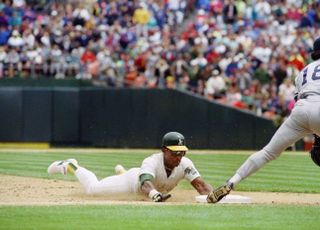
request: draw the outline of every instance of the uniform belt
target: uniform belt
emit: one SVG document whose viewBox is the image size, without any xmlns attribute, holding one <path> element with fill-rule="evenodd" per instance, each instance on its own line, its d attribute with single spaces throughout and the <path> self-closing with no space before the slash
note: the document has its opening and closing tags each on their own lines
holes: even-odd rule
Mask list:
<svg viewBox="0 0 320 230">
<path fill-rule="evenodd" d="M 319 94 L 303 94 L 299 96 L 299 99 L 307 99 L 309 97 L 316 96 L 320 96 Z"/>
<path fill-rule="evenodd" d="M 312 94 L 302 94 L 304 95 L 300 95 L 299 98 L 300 99 L 307 99 L 309 95 L 310 96 Z"/>
</svg>

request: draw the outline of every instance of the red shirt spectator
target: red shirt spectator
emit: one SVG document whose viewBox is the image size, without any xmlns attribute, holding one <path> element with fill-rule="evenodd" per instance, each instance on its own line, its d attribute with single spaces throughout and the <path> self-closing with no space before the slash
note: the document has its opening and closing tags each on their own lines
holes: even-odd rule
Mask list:
<svg viewBox="0 0 320 230">
<path fill-rule="evenodd" d="M 302 10 L 297 7 L 292 7 L 288 9 L 287 14 L 287 18 L 290 20 L 296 21 L 300 21 L 303 15 L 303 14 Z"/>
<path fill-rule="evenodd" d="M 91 50 L 87 49 L 86 50 L 81 57 L 81 61 L 84 63 L 91 63 L 95 61 L 96 60 L 96 56 L 95 55 Z"/>
</svg>

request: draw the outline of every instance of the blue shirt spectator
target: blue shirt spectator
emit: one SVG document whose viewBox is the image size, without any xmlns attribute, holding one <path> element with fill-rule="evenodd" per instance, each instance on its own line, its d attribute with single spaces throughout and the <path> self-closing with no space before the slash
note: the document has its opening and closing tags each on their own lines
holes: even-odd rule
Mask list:
<svg viewBox="0 0 320 230">
<path fill-rule="evenodd" d="M 10 31 L 4 27 L 2 26 L 0 26 L 0 46 L 2 46 L 6 44 L 7 44 L 7 42 L 10 36 Z"/>
</svg>

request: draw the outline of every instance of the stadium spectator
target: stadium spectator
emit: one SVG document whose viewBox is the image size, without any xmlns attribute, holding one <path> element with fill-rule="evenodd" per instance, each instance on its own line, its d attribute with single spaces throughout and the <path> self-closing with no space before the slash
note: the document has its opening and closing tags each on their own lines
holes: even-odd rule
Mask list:
<svg viewBox="0 0 320 230">
<path fill-rule="evenodd" d="M 7 28 L 8 24 L 8 18 L 3 11 L 0 11 L 0 27 L 2 27 Z"/>
<path fill-rule="evenodd" d="M 218 67 L 214 69 L 213 68 L 211 76 L 209 78 L 206 83 L 205 94 L 208 99 L 220 99 L 224 97 L 225 95 L 226 86 L 226 82 L 224 78 L 220 75 L 222 74 L 220 68 Z"/>
<path fill-rule="evenodd" d="M 16 30 L 14 30 L 11 35 L 9 39 L 8 40 L 8 45 L 12 47 L 22 47 L 24 45 L 24 41 L 21 36 L 19 32 Z"/>
<path fill-rule="evenodd" d="M 148 25 L 147 25 L 150 19 L 150 14 L 147 8 L 147 5 L 143 2 L 142 1 L 139 5 L 139 6 L 134 12 L 133 18 L 132 18 L 137 27 L 137 34 L 139 37 L 143 36 L 146 40 L 148 36 Z"/>
<path fill-rule="evenodd" d="M 288 107 L 290 102 L 294 100 L 294 97 L 295 87 L 291 79 L 290 78 L 286 78 L 283 83 L 279 86 L 279 91 L 278 95 L 284 100 L 285 106 L 287 109 Z"/>
<path fill-rule="evenodd" d="M 0 25 L 0 46 L 2 46 L 6 45 L 10 36 L 10 31 L 3 26 Z"/>
<path fill-rule="evenodd" d="M 227 0 L 223 8 L 222 14 L 224 23 L 227 24 L 232 24 L 236 22 L 237 20 L 238 11 L 236 5 L 235 5 L 233 0 Z"/>
</svg>

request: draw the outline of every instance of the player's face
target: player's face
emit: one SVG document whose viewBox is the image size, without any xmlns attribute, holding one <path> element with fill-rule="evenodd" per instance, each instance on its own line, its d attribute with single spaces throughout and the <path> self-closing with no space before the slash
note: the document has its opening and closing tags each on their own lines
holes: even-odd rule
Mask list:
<svg viewBox="0 0 320 230">
<path fill-rule="evenodd" d="M 166 148 L 165 147 L 164 152 L 163 150 L 164 154 L 165 165 L 170 167 L 172 168 L 177 167 L 180 163 L 183 156 L 185 156 L 186 152 L 184 151 L 172 151 Z"/>
</svg>

